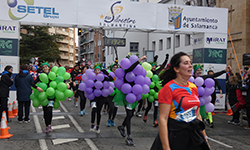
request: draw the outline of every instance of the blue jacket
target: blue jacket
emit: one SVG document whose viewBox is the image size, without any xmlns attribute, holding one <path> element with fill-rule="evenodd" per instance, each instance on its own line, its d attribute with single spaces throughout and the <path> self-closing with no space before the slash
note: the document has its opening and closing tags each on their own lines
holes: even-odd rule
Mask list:
<svg viewBox="0 0 250 150">
<path fill-rule="evenodd" d="M 21 78 L 19 74 L 16 75 L 15 80 L 15 84 L 17 91 L 17 100 L 20 101 L 28 101 L 30 100 L 30 96 L 32 93 L 32 91 L 31 86 L 34 80 L 33 80 L 32 76 L 28 73 L 23 73 L 23 75 Z"/>
</svg>

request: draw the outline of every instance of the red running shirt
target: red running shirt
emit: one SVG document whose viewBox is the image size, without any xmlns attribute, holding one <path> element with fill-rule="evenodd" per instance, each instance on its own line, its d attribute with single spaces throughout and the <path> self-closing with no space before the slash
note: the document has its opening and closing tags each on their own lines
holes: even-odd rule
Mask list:
<svg viewBox="0 0 250 150">
<path fill-rule="evenodd" d="M 196 85 L 190 82 L 185 86 L 177 84 L 174 80 L 170 80 L 159 92 L 159 100 L 158 98 L 159 103 L 162 103 L 171 105 L 171 108 L 169 116 L 171 118 L 179 121 L 190 122 L 196 118 L 197 111 L 199 110 L 200 102 L 198 96 L 198 91 Z M 179 111 L 176 111 L 180 102 L 181 98 L 182 98 L 182 102 Z"/>
</svg>

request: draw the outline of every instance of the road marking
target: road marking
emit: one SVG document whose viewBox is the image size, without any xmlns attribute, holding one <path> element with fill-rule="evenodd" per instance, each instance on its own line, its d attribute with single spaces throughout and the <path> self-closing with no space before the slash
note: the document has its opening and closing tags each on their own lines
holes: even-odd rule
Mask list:
<svg viewBox="0 0 250 150">
<path fill-rule="evenodd" d="M 63 124 L 65 125 L 61 125 L 51 126 L 52 130 L 58 129 L 69 128 L 70 128 L 70 125 L 68 124 Z"/>
<path fill-rule="evenodd" d="M 78 131 L 79 132 L 81 133 L 85 131 L 79 126 L 79 125 L 76 121 L 71 115 L 67 115 Z M 92 150 L 99 150 L 92 140 L 87 138 L 84 138 L 84 139 L 91 149 Z M 68 112 L 68 111 L 60 101 L 60 107 L 65 111 L 63 112 Z"/>
<path fill-rule="evenodd" d="M 65 119 L 65 117 L 63 116 L 55 116 L 57 117 L 53 117 L 52 120 Z"/>
<path fill-rule="evenodd" d="M 64 143 L 77 141 L 79 139 L 75 138 L 77 139 L 58 139 L 52 140 L 53 144 L 54 145 L 63 144 Z"/>
<path fill-rule="evenodd" d="M 222 145 L 229 148 L 234 148 L 232 146 L 228 145 L 217 140 L 213 139 L 209 137 L 207 138 L 212 141 Z"/>
<path fill-rule="evenodd" d="M 36 130 L 37 133 L 42 133 L 41 124 L 40 126 L 39 120 L 37 115 L 33 115 L 33 118 Z M 41 150 L 48 150 L 48 147 L 47 147 L 45 139 L 41 139 L 40 138 L 39 143 Z M 35 108 L 34 108 L 32 104 L 31 107 L 32 112 L 36 112 Z"/>
<path fill-rule="evenodd" d="M 62 112 L 59 110 L 53 110 L 53 113 Z"/>
</svg>

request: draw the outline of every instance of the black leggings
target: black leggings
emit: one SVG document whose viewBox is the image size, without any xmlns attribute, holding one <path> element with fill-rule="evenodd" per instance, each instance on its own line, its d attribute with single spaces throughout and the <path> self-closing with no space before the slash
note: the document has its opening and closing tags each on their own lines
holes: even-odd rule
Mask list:
<svg viewBox="0 0 250 150">
<path fill-rule="evenodd" d="M 86 98 L 83 91 L 77 91 L 80 93 L 78 93 L 80 97 L 80 110 L 81 112 L 84 108 L 85 109 L 86 102 Z"/>
<path fill-rule="evenodd" d="M 143 100 L 142 99 L 140 100 L 139 101 L 137 112 L 140 112 L 143 104 Z"/>
<path fill-rule="evenodd" d="M 51 125 L 52 119 L 53 110 L 52 112 L 53 108 L 54 107 L 48 106 L 50 107 L 46 106 L 43 106 L 43 110 L 44 116 L 46 127 L 49 125 Z"/>
<path fill-rule="evenodd" d="M 247 117 L 248 125 L 250 128 L 250 103 L 246 103 L 246 109 Z"/>
<path fill-rule="evenodd" d="M 101 117 L 101 112 L 103 105 L 106 101 L 106 98 L 101 96 L 100 97 L 96 97 L 95 99 L 91 101 L 91 103 L 96 102 L 96 107 L 92 108 L 91 117 L 91 123 L 94 124 L 95 120 L 95 114 L 97 114 L 97 123 L 98 127 L 100 125 Z"/>
<path fill-rule="evenodd" d="M 7 97 L 1 97 L 0 100 L 1 105 L 0 110 L 0 115 L 2 118 L 2 114 L 4 110 L 6 112 L 6 116 L 7 118 L 5 119 L 9 120 L 8 115 L 8 101 Z"/>
<path fill-rule="evenodd" d="M 109 96 L 107 97 L 107 101 L 109 108 L 109 119 L 113 118 L 112 119 L 113 121 L 117 113 L 117 110 L 118 108 L 114 106 L 114 102 L 112 102 L 114 97 L 115 96 Z"/>
<path fill-rule="evenodd" d="M 146 108 L 144 116 L 147 116 L 150 109 L 151 109 L 152 105 L 152 103 L 155 103 L 156 100 L 157 102 L 158 100 L 157 98 L 154 102 L 151 102 L 147 101 L 147 108 Z M 154 118 L 154 121 L 157 120 L 158 110 L 158 106 L 155 106 L 155 104 L 154 105 L 154 116 L 153 114 Z"/>
<path fill-rule="evenodd" d="M 122 124 L 122 126 L 126 127 L 127 129 L 127 134 L 128 136 L 131 135 L 131 120 L 134 114 L 134 110 L 136 109 L 132 109 L 132 110 L 126 108 L 126 107 L 125 105 L 126 115 L 126 116 Z"/>
</svg>

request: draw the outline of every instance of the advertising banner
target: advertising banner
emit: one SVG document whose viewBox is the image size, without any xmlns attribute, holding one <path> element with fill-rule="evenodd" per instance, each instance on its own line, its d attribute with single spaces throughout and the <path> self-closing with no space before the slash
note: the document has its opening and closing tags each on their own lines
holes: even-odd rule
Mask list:
<svg viewBox="0 0 250 150">
<path fill-rule="evenodd" d="M 19 23 L 16 21 L 1 21 L 1 18 L 0 20 L 0 38 L 7 38 L 5 37 L 12 38 L 18 38 L 19 36 L 19 31 L 20 31 L 19 27 Z"/>
</svg>

